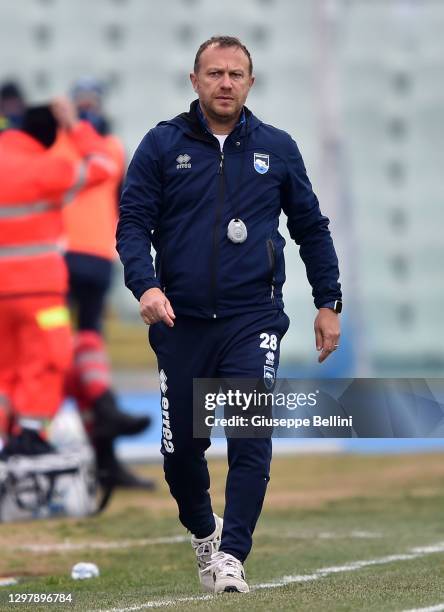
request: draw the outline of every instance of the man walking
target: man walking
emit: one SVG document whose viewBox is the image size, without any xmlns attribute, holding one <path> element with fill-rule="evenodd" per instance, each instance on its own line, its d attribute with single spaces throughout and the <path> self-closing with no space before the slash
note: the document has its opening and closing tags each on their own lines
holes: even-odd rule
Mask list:
<svg viewBox="0 0 444 612">
<path fill-rule="evenodd" d="M 337 258 L 328 228 L 329 220 L 321 214 L 297 146 L 288 134 L 262 122 L 243 105 L 254 82 L 250 53 L 238 39 L 221 35 L 204 42 L 197 52 L 191 82 L 198 97 L 187 112 L 159 124 L 144 137 L 130 165 L 122 197 L 116 245 L 125 268 L 125 283 L 140 302 L 140 313 L 149 330 L 150 342 L 157 356 L 161 382 L 163 427 L 162 436 L 165 478 L 178 505 L 180 522 L 191 532 L 202 587 L 213 592 L 248 592 L 243 565 L 252 545 L 252 535 L 262 507 L 269 477 L 271 446 L 270 438 L 228 439 L 228 470 L 224 520 L 213 514 L 209 493 L 210 479 L 204 454 L 211 440 L 193 439 L 192 378 L 264 378 L 266 361 L 272 355 L 274 376 L 279 364 L 280 342 L 290 322 L 283 310 L 282 287 L 285 280 L 283 248 L 286 242 L 277 230 L 281 209 L 287 214 L 289 233 L 299 246 L 319 313 L 314 324 L 320 363 L 338 346 L 341 299 Z M 157 252 L 154 270 L 150 252 L 151 243 Z"/>
</svg>

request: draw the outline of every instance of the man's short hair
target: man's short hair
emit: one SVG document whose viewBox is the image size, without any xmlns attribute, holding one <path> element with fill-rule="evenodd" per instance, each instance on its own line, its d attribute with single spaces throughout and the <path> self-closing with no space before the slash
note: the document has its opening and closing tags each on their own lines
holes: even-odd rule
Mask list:
<svg viewBox="0 0 444 612">
<path fill-rule="evenodd" d="M 223 48 L 230 47 L 235 47 L 239 48 L 244 52 L 248 59 L 249 63 L 249 74 L 251 75 L 253 71 L 253 66 L 252 59 L 250 53 L 246 47 L 237 37 L 227 36 L 217 35 L 219 36 L 213 36 L 209 39 L 202 43 L 197 51 L 194 63 L 194 73 L 197 73 L 199 69 L 199 63 L 200 57 L 203 52 L 207 48 L 212 45 L 216 45 Z"/>
</svg>

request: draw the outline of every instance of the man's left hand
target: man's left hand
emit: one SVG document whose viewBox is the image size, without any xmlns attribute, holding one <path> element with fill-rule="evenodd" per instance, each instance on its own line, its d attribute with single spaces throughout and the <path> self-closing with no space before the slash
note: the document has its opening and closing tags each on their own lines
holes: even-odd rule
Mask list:
<svg viewBox="0 0 444 612">
<path fill-rule="evenodd" d="M 321 363 L 334 351 L 338 348 L 340 335 L 340 324 L 338 314 L 329 308 L 320 308 L 314 324 L 317 351 L 321 351 L 317 362 Z"/>
</svg>

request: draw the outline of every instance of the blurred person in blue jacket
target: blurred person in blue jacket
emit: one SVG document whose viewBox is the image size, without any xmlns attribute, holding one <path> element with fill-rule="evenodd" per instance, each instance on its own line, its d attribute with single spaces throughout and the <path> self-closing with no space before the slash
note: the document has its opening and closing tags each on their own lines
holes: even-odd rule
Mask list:
<svg viewBox="0 0 444 612">
<path fill-rule="evenodd" d="M 297 146 L 287 133 L 262 122 L 244 104 L 254 80 L 251 56 L 246 47 L 236 38 L 220 35 L 203 42 L 197 53 L 190 81 L 199 98 L 191 103 L 190 110 L 158 125 L 146 134 L 131 161 L 123 191 L 117 235 L 117 248 L 125 269 L 125 283 L 140 303 L 140 314 L 149 328 L 150 343 L 157 355 L 160 379 L 162 415 L 162 448 L 166 481 L 178 505 L 180 522 L 192 533 L 191 542 L 197 557 L 199 579 L 204 589 L 214 592 L 248 592 L 243 564 L 252 547 L 252 535 L 262 507 L 269 478 L 272 446 L 270 436 L 244 438 L 228 437 L 228 464 L 224 520 L 213 513 L 209 492 L 210 480 L 204 453 L 210 445 L 210 438 L 193 438 L 193 378 L 242 378 L 261 379 L 268 390 L 273 386 L 279 362 L 280 343 L 289 326 L 281 293 L 285 279 L 284 252 L 285 241 L 278 230 L 280 212 L 285 212 L 290 235 L 299 246 L 318 312 L 315 322 L 315 341 L 321 363 L 338 347 L 340 329 L 338 314 L 342 308 L 338 263 L 326 217 L 322 215 Z M 155 268 L 149 252 L 152 244 L 156 251 Z"/>
<path fill-rule="evenodd" d="M 0 131 L 7 129 L 20 129 L 22 126 L 23 117 L 25 112 L 25 100 L 24 95 L 20 86 L 17 82 L 8 80 L 0 84 Z"/>
</svg>

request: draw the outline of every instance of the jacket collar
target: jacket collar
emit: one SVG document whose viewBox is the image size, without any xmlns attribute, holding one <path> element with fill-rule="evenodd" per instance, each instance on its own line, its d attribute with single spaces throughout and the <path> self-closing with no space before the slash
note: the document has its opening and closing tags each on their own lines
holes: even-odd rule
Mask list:
<svg viewBox="0 0 444 612">
<path fill-rule="evenodd" d="M 163 122 L 159 125 L 171 124 L 176 126 L 188 135 L 196 139 L 212 142 L 214 137 L 206 128 L 199 116 L 199 100 L 197 99 L 191 103 L 189 111 L 180 114 L 169 121 Z M 245 118 L 245 121 L 240 120 L 236 126 L 232 133 L 246 136 L 259 126 L 261 122 L 245 105 L 242 112 Z"/>
<path fill-rule="evenodd" d="M 207 132 L 212 133 L 208 125 L 208 123 L 205 117 L 201 106 L 199 101 L 196 107 L 196 112 L 199 120 Z M 239 120 L 232 131 L 234 132 L 243 125 L 246 121 L 246 117 L 244 108 L 242 108 L 240 115 Z"/>
</svg>

